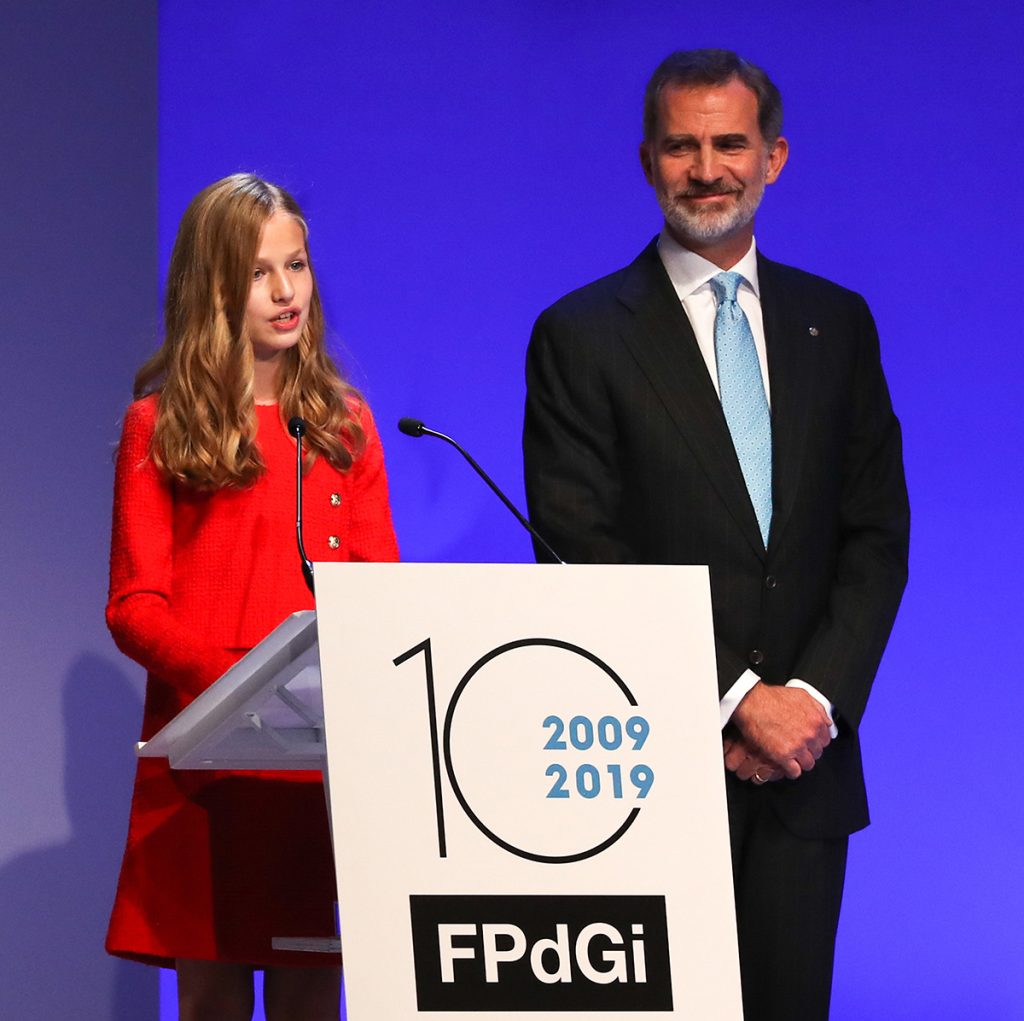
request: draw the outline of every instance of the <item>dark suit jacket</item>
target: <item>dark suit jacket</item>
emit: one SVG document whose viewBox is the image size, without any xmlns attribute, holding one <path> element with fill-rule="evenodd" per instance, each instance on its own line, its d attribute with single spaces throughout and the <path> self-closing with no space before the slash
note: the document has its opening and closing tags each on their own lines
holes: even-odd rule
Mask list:
<svg viewBox="0 0 1024 1021">
<path fill-rule="evenodd" d="M 877 332 L 863 298 L 821 278 L 759 257 L 758 267 L 771 394 L 773 443 L 773 518 L 766 552 L 715 388 L 680 303 L 653 242 L 626 268 L 568 295 L 541 314 L 533 332 L 527 362 L 528 390 L 524 439 L 526 486 L 532 522 L 567 562 L 709 564 L 721 695 L 750 666 L 769 684 L 800 677 L 834 703 L 840 732 L 810 774 L 764 787 L 781 820 L 800 837 L 839 837 L 869 823 L 856 730 L 906 582 L 909 522 L 899 430 L 881 368 Z"/>
</svg>

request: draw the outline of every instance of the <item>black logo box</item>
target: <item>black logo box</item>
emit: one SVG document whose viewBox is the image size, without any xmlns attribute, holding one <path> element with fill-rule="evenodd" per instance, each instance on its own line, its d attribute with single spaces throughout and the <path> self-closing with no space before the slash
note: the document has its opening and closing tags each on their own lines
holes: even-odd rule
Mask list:
<svg viewBox="0 0 1024 1021">
<path fill-rule="evenodd" d="M 494 895 L 410 895 L 410 908 L 418 1009 L 422 1011 L 665 1011 L 673 1009 L 665 901 L 664 896 Z M 501 962 L 497 967 L 498 981 L 486 982 L 481 926 L 487 923 L 516 925 L 526 937 L 526 950 L 518 960 Z M 530 960 L 530 950 L 538 940 L 554 940 L 558 923 L 567 925 L 571 967 L 570 981 L 543 982 L 535 976 Z M 620 951 L 625 955 L 627 981 L 595 982 L 581 971 L 575 952 L 576 936 L 592 923 L 605 923 L 619 931 L 621 942 L 599 934 L 590 941 L 589 952 L 592 967 L 603 972 L 610 968 L 602 953 Z M 476 925 L 475 935 L 454 936 L 453 946 L 474 950 L 474 957 L 448 963 L 454 981 L 443 982 L 439 926 L 444 924 Z M 641 939 L 646 981 L 637 982 L 633 942 Z M 546 971 L 557 971 L 558 955 L 549 947 L 543 955 Z M 506 936 L 498 951 L 511 949 L 511 938 Z"/>
</svg>

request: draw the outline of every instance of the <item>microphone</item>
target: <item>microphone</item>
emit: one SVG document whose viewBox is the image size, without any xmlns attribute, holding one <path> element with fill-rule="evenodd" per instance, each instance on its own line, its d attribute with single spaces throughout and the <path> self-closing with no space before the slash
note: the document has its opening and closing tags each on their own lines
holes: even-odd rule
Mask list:
<svg viewBox="0 0 1024 1021">
<path fill-rule="evenodd" d="M 313 567 L 306 555 L 303 540 L 302 515 L 302 439 L 306 432 L 306 424 L 303 418 L 296 416 L 290 419 L 288 423 L 288 431 L 296 440 L 296 531 L 297 545 L 304 579 L 311 593 L 315 595 L 313 572 Z"/>
<path fill-rule="evenodd" d="M 418 437 L 424 434 L 426 428 L 423 422 L 413 418 L 408 417 L 404 417 L 398 420 L 398 429 L 404 434 L 413 437 Z"/>
<path fill-rule="evenodd" d="M 464 448 L 451 437 L 427 427 L 422 421 L 409 417 L 403 417 L 398 422 L 398 430 L 407 436 L 418 437 L 425 435 L 438 438 L 455 448 L 523 526 L 543 547 L 558 564 L 565 563 L 530 523 Z"/>
</svg>

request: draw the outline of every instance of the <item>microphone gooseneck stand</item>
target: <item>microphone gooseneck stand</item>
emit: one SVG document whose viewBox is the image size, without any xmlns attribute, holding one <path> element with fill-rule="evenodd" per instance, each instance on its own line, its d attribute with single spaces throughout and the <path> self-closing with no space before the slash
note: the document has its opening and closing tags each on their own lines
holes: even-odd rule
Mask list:
<svg viewBox="0 0 1024 1021">
<path fill-rule="evenodd" d="M 302 493 L 303 489 L 302 474 L 302 439 L 306 432 L 306 424 L 303 418 L 296 416 L 288 421 L 288 431 L 296 440 L 296 530 L 297 546 L 301 562 L 301 566 L 304 579 L 311 593 L 315 595 L 313 567 L 306 554 L 303 541 L 302 514 Z"/>
<path fill-rule="evenodd" d="M 398 429 L 404 434 L 413 438 L 426 435 L 441 439 L 456 449 L 520 523 L 537 541 L 558 564 L 565 563 L 491 478 L 459 443 L 449 436 L 429 428 L 420 420 L 404 416 L 398 423 Z"/>
</svg>

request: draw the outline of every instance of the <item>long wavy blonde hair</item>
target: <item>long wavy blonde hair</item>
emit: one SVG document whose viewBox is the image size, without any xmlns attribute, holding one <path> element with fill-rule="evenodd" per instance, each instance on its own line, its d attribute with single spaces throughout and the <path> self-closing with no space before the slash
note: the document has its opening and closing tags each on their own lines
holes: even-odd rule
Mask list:
<svg viewBox="0 0 1024 1021">
<path fill-rule="evenodd" d="M 151 454 L 159 468 L 172 479 L 202 491 L 250 484 L 266 470 L 256 440 L 253 349 L 245 327 L 246 304 L 263 226 L 274 213 L 285 210 L 301 225 L 308 249 L 308 227 L 295 200 L 284 190 L 251 174 L 236 174 L 211 184 L 193 199 L 182 218 L 170 262 L 165 301 L 164 344 L 139 368 L 134 381 L 135 399 L 155 392 L 160 394 Z M 283 422 L 300 415 L 307 423 L 305 442 L 307 471 L 319 453 L 341 471 L 349 469 L 366 441 L 358 416 L 360 396 L 342 377 L 325 348 L 323 311 L 314 273 L 309 313 L 297 345 L 287 351 L 280 373 L 279 413 Z"/>
</svg>

